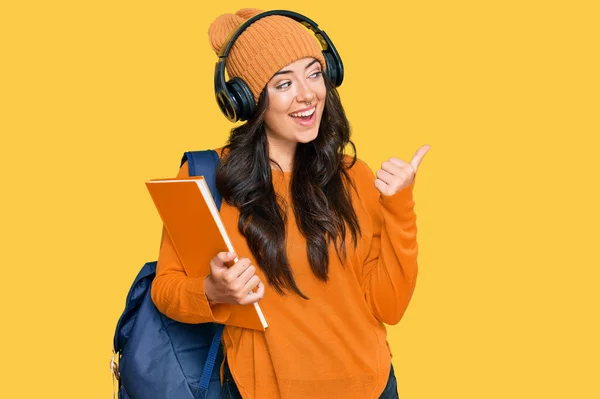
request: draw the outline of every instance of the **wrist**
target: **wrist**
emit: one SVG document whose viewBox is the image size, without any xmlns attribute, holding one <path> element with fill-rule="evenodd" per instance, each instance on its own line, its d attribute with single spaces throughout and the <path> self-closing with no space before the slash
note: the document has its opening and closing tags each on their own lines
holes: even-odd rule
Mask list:
<svg viewBox="0 0 600 399">
<path fill-rule="evenodd" d="M 213 282 L 209 274 L 204 280 L 204 292 L 208 302 L 210 306 L 218 305 L 220 302 L 216 300 L 215 293 Z"/>
</svg>

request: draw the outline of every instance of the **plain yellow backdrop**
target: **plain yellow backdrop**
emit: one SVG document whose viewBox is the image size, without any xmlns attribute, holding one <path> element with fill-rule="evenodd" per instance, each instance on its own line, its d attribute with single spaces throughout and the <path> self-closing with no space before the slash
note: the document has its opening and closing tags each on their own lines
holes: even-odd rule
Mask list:
<svg viewBox="0 0 600 399">
<path fill-rule="evenodd" d="M 218 112 L 212 88 L 215 57 L 208 44 L 207 27 L 216 16 L 245 7 L 294 10 L 312 18 L 330 35 L 345 61 L 346 79 L 340 90 L 360 157 L 375 170 L 391 155 L 408 160 L 423 143 L 433 146 L 420 167 L 415 190 L 421 268 L 416 293 L 402 322 L 388 329 L 401 398 L 599 398 L 599 220 L 600 48 L 599 9 L 596 1 L 372 1 L 349 4 L 332 1 L 277 2 L 125 1 L 5 1 L 0 7 L 0 112 L 2 192 L 1 221 L 2 398 L 64 397 L 97 399 L 111 397 L 112 385 L 109 370 L 113 333 L 130 284 L 143 263 L 157 258 L 161 224 L 143 181 L 175 175 L 183 151 L 222 146 L 232 125 Z"/>
</svg>

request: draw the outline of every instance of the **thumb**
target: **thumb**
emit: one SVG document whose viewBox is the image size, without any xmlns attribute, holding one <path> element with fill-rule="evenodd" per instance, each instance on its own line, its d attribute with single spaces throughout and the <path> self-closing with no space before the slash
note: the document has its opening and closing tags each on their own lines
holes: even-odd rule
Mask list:
<svg viewBox="0 0 600 399">
<path fill-rule="evenodd" d="M 211 271 L 223 269 L 228 269 L 228 263 L 232 263 L 236 259 L 237 255 L 235 252 L 220 252 L 210 261 Z"/>
<path fill-rule="evenodd" d="M 428 145 L 424 145 L 416 151 L 410 163 L 416 173 L 421 162 L 426 153 L 428 152 L 431 147 Z"/>
</svg>

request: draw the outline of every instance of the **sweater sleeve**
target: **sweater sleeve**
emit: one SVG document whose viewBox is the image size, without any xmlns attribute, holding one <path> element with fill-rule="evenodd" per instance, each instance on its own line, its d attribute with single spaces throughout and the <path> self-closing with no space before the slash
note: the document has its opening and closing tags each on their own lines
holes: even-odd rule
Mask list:
<svg viewBox="0 0 600 399">
<path fill-rule="evenodd" d="M 414 182 L 397 193 L 391 196 L 386 196 L 380 193 L 374 185 L 375 176 L 365 163 L 366 171 L 363 175 L 362 183 L 365 199 L 364 203 L 371 217 L 373 233 L 371 244 L 366 257 L 363 269 L 363 288 L 366 300 L 375 317 L 382 322 L 392 325 L 397 324 L 401 319 L 410 301 L 415 287 L 418 268 L 417 263 L 418 246 L 416 238 L 417 232 L 413 196 Z"/>
<path fill-rule="evenodd" d="M 171 318 L 180 322 L 189 323 L 224 322 L 229 316 L 232 305 L 222 304 L 210 306 L 204 291 L 204 279 L 208 276 L 202 276 L 195 278 L 187 276 L 175 250 L 174 246 L 166 230 L 163 225 L 161 244 L 158 258 L 156 276 L 153 282 L 151 293 L 152 299 L 160 312 Z M 180 178 L 189 176 L 187 161 L 176 176 Z"/>
</svg>

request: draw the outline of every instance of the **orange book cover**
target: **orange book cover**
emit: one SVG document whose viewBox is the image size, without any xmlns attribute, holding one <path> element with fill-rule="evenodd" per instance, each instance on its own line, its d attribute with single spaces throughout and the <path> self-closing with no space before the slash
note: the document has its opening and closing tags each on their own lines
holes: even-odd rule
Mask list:
<svg viewBox="0 0 600 399">
<path fill-rule="evenodd" d="M 235 251 L 224 227 L 210 191 L 202 176 L 197 177 L 180 179 L 176 178 L 149 180 L 146 185 L 164 225 L 172 241 L 179 258 L 188 276 L 195 277 L 204 276 L 210 273 L 210 260 L 220 252 Z M 232 305 L 231 314 L 224 324 L 264 331 L 268 325 L 258 303 L 252 305 Z"/>
</svg>

